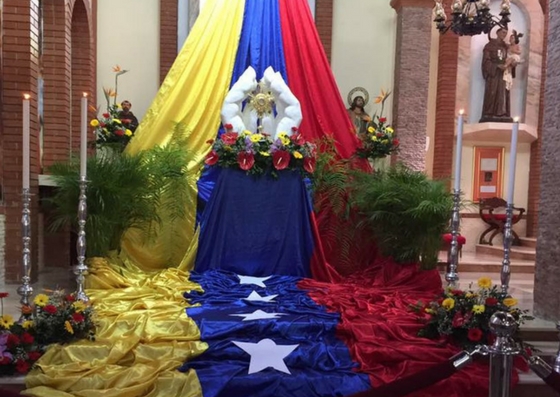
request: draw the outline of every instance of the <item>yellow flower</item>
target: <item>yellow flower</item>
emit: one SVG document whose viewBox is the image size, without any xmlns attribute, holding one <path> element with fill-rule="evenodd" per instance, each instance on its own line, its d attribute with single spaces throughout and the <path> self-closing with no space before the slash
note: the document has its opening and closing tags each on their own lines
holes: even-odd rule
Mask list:
<svg viewBox="0 0 560 397">
<path fill-rule="evenodd" d="M 126 129 L 125 134 L 127 136 L 132 136 L 132 131 L 130 129 Z"/>
<path fill-rule="evenodd" d="M 8 329 L 14 324 L 14 320 L 12 316 L 10 315 L 4 315 L 0 317 L 0 327 L 7 329 Z"/>
<path fill-rule="evenodd" d="M 40 307 L 42 307 L 46 305 L 49 301 L 49 297 L 47 295 L 43 294 L 39 294 L 35 297 L 34 302 L 34 304 Z"/>
<path fill-rule="evenodd" d="M 74 334 L 74 331 L 70 322 L 69 321 L 65 321 L 64 325 L 67 332 L 71 334 Z"/>
<path fill-rule="evenodd" d="M 379 104 L 379 103 L 383 103 L 388 97 L 390 95 L 390 91 L 387 91 L 387 92 L 382 89 L 381 90 L 381 94 L 375 98 L 374 103 Z"/>
<path fill-rule="evenodd" d="M 269 154 L 271 153 L 262 151 L 260 152 L 259 153 L 259 154 L 265 157 L 267 157 L 271 155 Z"/>
<path fill-rule="evenodd" d="M 293 154 L 294 158 L 299 159 L 303 158 L 303 155 L 299 152 L 295 151 Z"/>
<path fill-rule="evenodd" d="M 510 297 L 503 300 L 503 304 L 507 306 L 508 307 L 512 307 L 518 304 L 518 300 Z"/>
<path fill-rule="evenodd" d="M 478 279 L 478 285 L 480 288 L 487 289 L 491 288 L 492 284 L 492 280 L 488 277 L 482 277 Z"/>
<path fill-rule="evenodd" d="M 247 136 L 252 135 L 251 131 L 247 130 L 244 130 L 242 133 L 243 136 Z"/>
<path fill-rule="evenodd" d="M 90 121 L 90 125 L 93 127 L 98 127 L 100 123 L 99 122 L 97 119 L 93 119 Z"/>
<path fill-rule="evenodd" d="M 280 137 L 280 139 L 283 145 L 289 145 L 290 143 L 290 139 L 285 136 L 281 136 L 283 137 Z"/>
<path fill-rule="evenodd" d="M 22 326 L 24 329 L 28 329 L 33 327 L 34 324 L 33 321 L 27 320 L 23 322 Z"/>
<path fill-rule="evenodd" d="M 375 128 L 371 126 L 369 127 L 368 128 L 368 132 L 371 133 L 375 133 Z"/>
<path fill-rule="evenodd" d="M 429 314 L 434 314 L 435 312 L 433 309 L 429 308 L 425 308 L 425 312 Z"/>
<path fill-rule="evenodd" d="M 278 134 L 278 138 L 283 138 L 287 137 L 287 133 L 285 132 L 281 132 Z"/>
<path fill-rule="evenodd" d="M 86 309 L 86 305 L 81 301 L 77 301 L 73 303 L 73 306 L 76 311 L 77 312 L 81 312 L 85 310 Z"/>
<path fill-rule="evenodd" d="M 374 134 L 371 138 L 371 140 L 375 142 L 376 141 L 378 140 L 377 136 L 375 135 Z"/>
<path fill-rule="evenodd" d="M 442 303 L 441 305 L 448 311 L 454 308 L 455 304 L 455 300 L 452 298 L 446 298 Z"/>
<path fill-rule="evenodd" d="M 111 120 L 115 123 L 120 125 L 121 123 L 122 125 L 122 121 L 120 119 L 114 118 Z"/>
<path fill-rule="evenodd" d="M 470 292 L 466 293 L 465 297 L 468 298 L 472 298 L 476 296 L 476 295 Z"/>
<path fill-rule="evenodd" d="M 252 136 L 251 134 L 250 140 L 254 143 L 259 142 L 263 137 L 263 135 L 259 134 L 253 134 Z"/>
<path fill-rule="evenodd" d="M 386 130 L 387 133 L 392 134 L 393 134 L 394 130 L 393 128 L 389 127 L 387 127 Z"/>
<path fill-rule="evenodd" d="M 483 313 L 485 310 L 485 306 L 483 305 L 473 305 L 473 310 L 472 308 L 473 313 L 478 314 Z"/>
<path fill-rule="evenodd" d="M 383 144 L 387 144 L 390 142 L 386 139 L 383 139 L 382 142 Z"/>
</svg>

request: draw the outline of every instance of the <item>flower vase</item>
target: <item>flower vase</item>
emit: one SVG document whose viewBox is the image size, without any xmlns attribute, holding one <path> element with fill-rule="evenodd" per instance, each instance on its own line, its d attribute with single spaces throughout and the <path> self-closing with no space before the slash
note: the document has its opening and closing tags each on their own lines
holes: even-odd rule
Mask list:
<svg viewBox="0 0 560 397">
<path fill-rule="evenodd" d="M 381 171 L 386 169 L 390 164 L 390 158 L 386 157 L 381 157 L 383 158 L 379 158 L 369 159 L 369 162 L 374 172 L 377 171 Z"/>
<path fill-rule="evenodd" d="M 109 162 L 122 154 L 124 148 L 122 144 L 118 143 L 119 144 L 101 144 L 96 147 L 97 157 L 103 161 Z"/>
</svg>

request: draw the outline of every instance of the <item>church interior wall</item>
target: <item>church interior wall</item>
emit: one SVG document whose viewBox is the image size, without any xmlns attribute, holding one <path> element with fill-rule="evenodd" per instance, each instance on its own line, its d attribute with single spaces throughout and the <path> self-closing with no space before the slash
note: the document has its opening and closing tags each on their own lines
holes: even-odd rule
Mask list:
<svg viewBox="0 0 560 397">
<path fill-rule="evenodd" d="M 98 2 L 98 20 L 100 24 L 97 34 L 97 75 L 98 85 L 97 89 L 98 101 L 101 108 L 105 107 L 103 92 L 103 87 L 114 87 L 114 73 L 111 68 L 117 64 L 130 72 L 119 77 L 118 101 L 129 99 L 133 106 L 132 110 L 140 120 L 149 107 L 159 88 L 160 30 L 159 15 L 160 17 L 159 1 L 114 0 Z M 122 19 L 123 15 L 130 15 L 130 10 L 134 10 L 134 17 L 127 18 L 125 23 Z"/>
</svg>

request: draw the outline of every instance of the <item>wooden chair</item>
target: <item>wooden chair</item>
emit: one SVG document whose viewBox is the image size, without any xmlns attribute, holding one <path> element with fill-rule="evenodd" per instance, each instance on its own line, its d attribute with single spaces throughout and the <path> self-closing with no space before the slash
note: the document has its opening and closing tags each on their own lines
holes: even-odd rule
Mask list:
<svg viewBox="0 0 560 397">
<path fill-rule="evenodd" d="M 504 199 L 497 197 L 486 199 L 481 199 L 479 205 L 479 211 L 480 217 L 488 226 L 486 230 L 482 233 L 479 240 L 479 244 L 493 245 L 493 240 L 500 232 L 503 236 L 506 219 L 506 214 L 505 212 L 507 203 Z M 512 226 L 520 221 L 525 210 L 524 208 L 513 207 L 514 212 L 512 220 Z M 512 229 L 513 240 L 511 245 L 520 245 L 520 239 L 516 232 Z M 486 240 L 487 234 L 490 234 L 490 238 Z"/>
</svg>

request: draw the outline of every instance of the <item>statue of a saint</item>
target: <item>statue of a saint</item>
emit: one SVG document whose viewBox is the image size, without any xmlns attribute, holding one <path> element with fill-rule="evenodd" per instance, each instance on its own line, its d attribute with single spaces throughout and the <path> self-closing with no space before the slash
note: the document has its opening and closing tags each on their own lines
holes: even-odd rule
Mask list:
<svg viewBox="0 0 560 397">
<path fill-rule="evenodd" d="M 506 69 L 506 61 L 508 57 L 508 46 L 505 40 L 508 33 L 506 29 L 500 28 L 497 32 L 497 38 L 491 38 L 489 35 L 489 41 L 483 49 L 482 72 L 485 83 L 485 88 L 482 115 L 480 122 L 512 122 L 510 110 L 510 92 L 507 88 L 507 84 L 504 78 L 504 73 Z"/>
<path fill-rule="evenodd" d="M 366 103 L 363 96 L 359 95 L 354 98 L 350 106 L 347 110 L 351 120 L 354 125 L 357 134 L 365 134 L 367 131 L 368 124 L 371 120 L 371 118 L 367 112 L 364 109 Z"/>
</svg>

